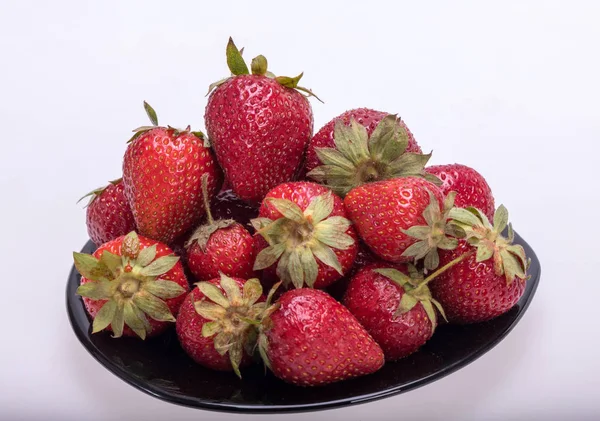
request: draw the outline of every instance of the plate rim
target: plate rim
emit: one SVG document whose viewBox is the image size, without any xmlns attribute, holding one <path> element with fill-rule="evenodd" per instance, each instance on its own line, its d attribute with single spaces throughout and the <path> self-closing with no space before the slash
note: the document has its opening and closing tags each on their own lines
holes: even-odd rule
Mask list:
<svg viewBox="0 0 600 421">
<path fill-rule="evenodd" d="M 371 402 L 393 396 L 413 390 L 443 378 L 472 363 L 484 355 L 500 343 L 514 328 L 521 320 L 529 307 L 536 293 L 541 276 L 541 264 L 533 249 L 523 238 L 516 234 L 520 244 L 524 244 L 529 251 L 528 256 L 538 269 L 528 281 L 532 283 L 530 293 L 519 301 L 521 308 L 513 321 L 497 336 L 491 341 L 468 356 L 425 376 L 399 386 L 392 387 L 376 392 L 323 402 L 286 405 L 270 405 L 246 404 L 208 400 L 201 400 L 171 393 L 140 381 L 134 377 L 127 371 L 115 365 L 101 352 L 89 345 L 90 341 L 88 335 L 77 326 L 76 318 L 71 304 L 74 299 L 83 307 L 83 301 L 79 296 L 72 297 L 72 278 L 79 276 L 73 264 L 69 273 L 66 286 L 66 305 L 69 321 L 72 329 L 79 342 L 98 363 L 121 380 L 138 390 L 166 402 L 186 407 L 221 412 L 254 414 L 295 413 L 326 410 Z M 93 243 L 89 239 L 82 249 L 82 252 Z"/>
</svg>

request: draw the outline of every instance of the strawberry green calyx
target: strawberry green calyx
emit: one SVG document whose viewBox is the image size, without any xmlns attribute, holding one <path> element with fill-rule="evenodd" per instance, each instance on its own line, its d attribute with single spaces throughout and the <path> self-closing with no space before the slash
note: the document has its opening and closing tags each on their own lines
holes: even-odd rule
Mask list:
<svg viewBox="0 0 600 421">
<path fill-rule="evenodd" d="M 435 196 L 429 191 L 430 202 L 423 212 L 423 216 L 428 225 L 418 226 L 413 226 L 403 232 L 408 235 L 419 240 L 404 251 L 403 256 L 412 257 L 415 262 L 424 258 L 424 267 L 426 271 L 433 270 L 439 266 L 439 258 L 438 249 L 449 250 L 453 250 L 458 246 L 458 242 L 457 238 L 462 238 L 465 234 L 457 225 L 447 223 L 450 211 L 454 208 L 454 201 L 456 196 L 456 192 L 450 192 L 445 198 L 443 211 L 440 211 L 439 203 Z"/>
<path fill-rule="evenodd" d="M 334 136 L 335 148 L 316 148 L 316 153 L 323 165 L 315 168 L 306 175 L 324 184 L 343 197 L 352 189 L 360 185 L 371 182 L 406 176 L 422 177 L 436 184 L 442 184 L 438 178 L 425 172 L 424 168 L 432 154 L 422 154 L 406 152 L 409 138 L 405 128 L 399 124 L 399 118 L 395 115 L 388 115 L 381 120 L 369 138 L 366 128 L 351 118 L 350 128 L 340 120 L 336 121 L 334 129 Z"/>
<path fill-rule="evenodd" d="M 313 97 L 322 102 L 311 90 L 297 85 L 304 74 L 302 73 L 295 77 L 279 76 L 275 76 L 272 72 L 268 71 L 268 61 L 262 54 L 252 59 L 250 71 L 242 56 L 242 51 L 238 49 L 230 36 L 226 49 L 226 54 L 227 64 L 231 73 L 231 76 L 220 80 L 211 84 L 208 91 L 207 96 L 213 90 L 224 83 L 232 77 L 251 74 L 260 76 L 264 76 L 275 80 L 281 85 L 288 88 L 295 89 L 304 93 L 306 97 Z"/>
<path fill-rule="evenodd" d="M 75 265 L 81 275 L 91 281 L 78 287 L 77 294 L 93 300 L 106 300 L 93 321 L 93 333 L 99 332 L 110 325 L 116 338 L 122 336 L 125 324 L 143 340 L 151 331 L 151 327 L 146 316 L 158 321 L 176 321 L 164 300 L 180 296 L 186 291 L 175 282 L 157 278 L 171 270 L 178 263 L 179 257 L 172 255 L 156 258 L 156 244 L 140 250 L 139 238 L 133 230 L 123 240 L 120 257 L 105 250 L 99 259 L 91 255 L 77 252 L 73 253 Z"/>
<path fill-rule="evenodd" d="M 514 243 L 514 233 L 512 225 L 508 223 L 508 212 L 504 205 L 500 205 L 494 214 L 493 225 L 484 213 L 474 207 L 464 208 L 454 208 L 449 213 L 452 223 L 465 232 L 467 242 L 476 248 L 476 261 L 480 262 L 493 258 L 495 275 L 504 275 L 509 285 L 514 281 L 515 277 L 525 281 L 528 277 L 526 273 L 530 264 L 530 259 L 528 259 L 522 246 Z M 507 228 L 507 237 L 502 236 L 502 232 Z"/>
<path fill-rule="evenodd" d="M 276 272 L 278 277 L 287 285 L 291 282 L 297 289 L 304 286 L 313 287 L 318 275 L 318 268 L 317 259 L 324 264 L 333 268 L 342 276 L 342 267 L 333 249 L 346 250 L 354 244 L 354 239 L 346 233 L 352 222 L 341 216 L 330 216 L 333 210 L 334 200 L 331 192 L 312 198 L 307 208 L 303 211 L 294 203 L 290 200 L 270 198 L 266 199 L 284 216 L 274 221 L 268 218 L 257 218 L 251 221 L 257 232 L 269 243 L 268 247 L 260 251 L 256 258 L 254 269 L 259 270 L 264 269 L 278 262 Z"/>
<path fill-rule="evenodd" d="M 94 200 L 104 192 L 108 186 L 103 186 L 92 191 L 81 197 L 77 202 L 78 203 L 80 202 L 84 199 L 88 197 L 90 198 L 88 202 L 85 206 L 84 208 L 89 206 Z M 115 180 L 109 181 L 109 184 L 116 185 L 122 181 L 122 178 L 120 178 Z"/>
<path fill-rule="evenodd" d="M 203 252 L 206 252 L 206 247 L 211 235 L 219 229 L 226 228 L 236 223 L 233 219 L 219 220 L 215 221 L 210 210 L 210 201 L 208 195 L 208 174 L 203 174 L 201 178 L 201 182 L 204 205 L 207 217 L 207 223 L 200 226 L 196 230 L 188 240 L 186 243 L 186 248 L 191 247 L 196 241 Z"/>
<path fill-rule="evenodd" d="M 245 351 L 250 355 L 256 341 L 256 327 L 259 317 L 265 311 L 265 302 L 258 302 L 262 294 L 262 288 L 258 279 L 251 279 L 246 281 L 241 291 L 239 286 L 234 279 L 221 274 L 220 285 L 226 295 L 214 284 L 207 282 L 200 282 L 196 284 L 207 299 L 203 299 L 194 303 L 195 310 L 201 316 L 211 321 L 202 325 L 202 337 L 214 337 L 214 348 L 221 355 L 229 354 L 230 361 L 235 373 L 241 378 L 239 368 Z"/>
<path fill-rule="evenodd" d="M 438 309 L 443 318 L 447 320 L 443 309 L 440 303 L 432 297 L 430 290 L 427 285 L 429 280 L 424 280 L 422 273 L 418 272 L 414 266 L 409 265 L 409 276 L 396 269 L 390 268 L 385 268 L 375 269 L 376 272 L 384 276 L 392 281 L 403 289 L 404 293 L 401 298 L 397 309 L 394 315 L 401 315 L 411 310 L 417 303 L 421 303 L 432 325 L 432 333 L 437 325 L 437 316 L 434 307 Z"/>
<path fill-rule="evenodd" d="M 141 126 L 133 130 L 133 136 L 129 139 L 127 143 L 131 143 L 140 136 L 145 133 L 151 130 L 162 126 L 158 126 L 158 119 L 156 111 L 144 100 L 143 105 L 146 113 L 152 125 L 150 126 Z M 172 131 L 175 136 L 184 133 L 190 133 L 194 135 L 200 139 L 204 141 L 204 146 L 209 147 L 210 145 L 205 135 L 200 131 L 191 131 L 191 127 L 189 125 L 184 129 L 179 129 L 169 126 L 165 126 L 168 130 Z"/>
<path fill-rule="evenodd" d="M 277 282 L 271 289 L 264 304 L 264 308 L 258 317 L 259 322 L 257 326 L 258 328 L 256 343 L 260 356 L 266 368 L 273 370 L 268 356 L 269 341 L 265 332 L 272 328 L 272 322 L 270 316 L 281 307 L 279 303 L 272 303 L 275 294 L 282 282 Z"/>
</svg>

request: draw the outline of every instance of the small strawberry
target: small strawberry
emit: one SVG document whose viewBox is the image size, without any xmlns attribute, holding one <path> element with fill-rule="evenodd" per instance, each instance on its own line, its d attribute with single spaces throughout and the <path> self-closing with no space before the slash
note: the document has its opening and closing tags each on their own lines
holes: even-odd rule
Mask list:
<svg viewBox="0 0 600 421">
<path fill-rule="evenodd" d="M 353 277 L 346 293 L 343 303 L 382 348 L 386 361 L 393 361 L 409 355 L 416 351 L 432 337 L 437 323 L 437 317 L 434 305 L 443 314 L 443 310 L 439 303 L 432 298 L 427 283 L 412 265 L 407 268 L 404 264 L 395 268 L 390 268 L 389 264 L 379 263 L 363 268 Z"/>
<path fill-rule="evenodd" d="M 256 330 L 252 322 L 266 309 L 260 282 L 256 279 L 245 280 L 240 278 L 231 278 L 221 273 L 220 278 L 198 283 L 196 287 L 184 300 L 177 318 L 176 330 L 181 346 L 190 357 L 203 366 L 219 371 L 233 371 L 241 378 L 239 369 L 251 362 L 251 357 L 256 341 Z"/>
<path fill-rule="evenodd" d="M 202 132 L 191 132 L 189 128 L 180 130 L 169 127 L 159 127 L 155 111 L 146 103 L 143 103 L 153 125 L 135 129 L 135 135 L 128 145 L 123 164 L 123 181 L 126 196 L 133 212 L 138 229 L 141 234 L 168 244 L 197 224 L 204 213 L 200 179 L 203 174 L 208 174 L 211 194 L 217 191 L 221 178 L 221 172 L 209 149 L 204 143 Z"/>
<path fill-rule="evenodd" d="M 265 363 L 278 378 L 293 384 L 303 386 L 313 386 L 327 384 L 372 373 L 380 369 L 384 363 L 383 351 L 347 309 L 323 291 L 307 288 L 302 288 L 285 292 L 276 304 L 267 308 L 263 318 L 258 341 L 259 352 Z"/>
<path fill-rule="evenodd" d="M 449 165 L 441 165 L 426 167 L 425 171 L 438 177 L 442 182 L 440 189 L 445 196 L 451 191 L 455 191 L 457 193 L 455 202 L 456 206 L 461 208 L 474 207 L 481 210 L 489 219 L 493 219 L 495 209 L 494 198 L 488 184 L 481 174 L 469 167 L 459 164 L 453 164 Z"/>
<path fill-rule="evenodd" d="M 426 154 L 407 152 L 410 139 L 407 129 L 395 115 L 388 115 L 380 119 L 370 135 L 366 127 L 362 125 L 352 117 L 348 126 L 342 119 L 335 120 L 334 135 L 334 143 L 325 147 L 315 147 L 314 150 L 321 164 L 308 172 L 307 177 L 325 184 L 338 194 L 343 197 L 352 189 L 367 183 L 407 176 L 422 177 L 436 183 L 440 183 L 436 177 L 423 171 L 424 167 L 432 154 Z"/>
<path fill-rule="evenodd" d="M 231 219 L 214 220 L 211 213 L 208 195 L 207 174 L 202 176 L 202 189 L 204 200 L 204 206 L 207 211 L 207 223 L 199 227 L 192 235 L 186 244 L 187 250 L 187 263 L 190 270 L 198 280 L 207 280 L 218 278 L 220 274 L 247 279 L 254 276 L 253 268 L 255 257 L 254 241 L 252 235 L 240 224 Z"/>
<path fill-rule="evenodd" d="M 279 277 L 287 287 L 291 282 L 297 289 L 305 286 L 323 288 L 342 277 L 352 266 L 357 252 L 357 236 L 346 215 L 342 200 L 325 187 L 309 182 L 292 182 L 283 184 L 268 192 L 259 210 L 259 217 L 253 221 L 258 237 L 255 244 L 259 252 L 254 266 L 254 270 L 263 270 L 263 281 L 272 281 Z"/>
<path fill-rule="evenodd" d="M 236 195 L 245 201 L 258 204 L 269 190 L 284 182 L 292 180 L 302 162 L 304 153 L 312 135 L 313 125 L 313 116 L 309 102 L 298 90 L 314 95 L 309 90 L 297 86 L 302 74 L 294 78 L 286 77 L 276 77 L 267 70 L 267 61 L 263 55 L 252 59 L 251 74 L 238 49 L 230 38 L 226 51 L 228 67 L 233 75 L 210 86 L 211 93 L 206 107 L 205 116 L 207 132 L 226 177 Z"/>
<path fill-rule="evenodd" d="M 352 118 L 359 124 L 365 127 L 368 135 L 373 140 L 372 134 L 379 123 L 390 114 L 366 108 L 360 108 L 347 111 L 331 120 L 314 135 L 309 144 L 304 168 L 306 173 L 323 164 L 316 153 L 318 148 L 335 148 L 334 132 L 334 128 L 338 120 L 347 126 L 350 126 Z M 419 153 L 423 152 L 415 140 L 413 135 L 402 120 L 398 118 L 397 122 L 399 131 L 405 131 L 408 140 L 406 148 L 406 152 Z"/>
<path fill-rule="evenodd" d="M 93 254 L 73 253 L 76 268 L 83 277 L 76 293 L 83 297 L 84 304 L 93 321 L 93 333 L 105 330 L 113 331 L 115 337 L 136 335 L 143 339 L 147 336 L 155 336 L 166 330 L 171 322 L 175 322 L 175 317 L 189 287 L 178 257 L 173 254 L 171 249 L 166 245 L 138 235 L 134 231 L 100 246 Z"/>
<path fill-rule="evenodd" d="M 474 208 L 456 208 L 450 211 L 449 218 L 465 232 L 467 238 L 459 240 L 458 245 L 454 250 L 440 250 L 440 264 L 442 268 L 449 262 L 461 257 L 463 261 L 447 270 L 432 282 L 430 286 L 433 295 L 445 309 L 449 321 L 455 323 L 471 323 L 485 321 L 501 315 L 511 309 L 523 294 L 527 277 L 526 272 L 529 266 L 523 247 L 513 243 L 514 233 L 508 221 L 508 212 L 502 204 L 495 212 L 492 226 L 483 212 Z M 501 233 L 508 227 L 508 236 L 504 237 Z"/>
<path fill-rule="evenodd" d="M 125 235 L 135 229 L 135 223 L 133 215 L 124 194 L 124 186 L 121 179 L 110 182 L 107 186 L 95 190 L 80 198 L 90 197 L 86 212 L 86 221 L 88 234 L 91 240 L 97 245 L 103 244 L 120 236 Z"/>
<path fill-rule="evenodd" d="M 442 201 L 442 195 L 439 189 L 432 183 L 422 178 L 416 177 L 401 177 L 362 185 L 350 191 L 344 201 L 346 209 L 360 236 L 373 252 L 383 259 L 397 263 L 408 262 L 412 258 L 404 253 L 418 240 L 407 233 L 408 229 L 415 225 L 425 225 L 430 217 L 429 213 L 437 207 L 437 213 L 441 212 L 438 203 Z"/>
</svg>

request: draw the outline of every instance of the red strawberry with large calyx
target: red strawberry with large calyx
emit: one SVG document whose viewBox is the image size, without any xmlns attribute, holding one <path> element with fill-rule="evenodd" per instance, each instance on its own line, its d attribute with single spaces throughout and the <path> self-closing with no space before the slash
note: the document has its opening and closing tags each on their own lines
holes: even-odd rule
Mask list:
<svg viewBox="0 0 600 421">
<path fill-rule="evenodd" d="M 135 134 L 129 144 L 123 161 L 123 181 L 125 188 L 125 194 L 131 207 L 140 234 L 168 244 L 195 226 L 204 214 L 200 181 L 203 174 L 208 174 L 208 183 L 211 194 L 217 191 L 221 178 L 221 171 L 212 155 L 211 150 L 206 146 L 201 132 L 191 132 L 189 127 L 184 130 L 168 127 L 159 127 L 156 113 L 148 104 L 143 103 L 153 125 L 135 129 Z"/>
<path fill-rule="evenodd" d="M 252 60 L 251 73 L 231 38 L 227 47 L 227 63 L 233 75 L 210 86 L 211 92 L 205 112 L 207 133 L 228 181 L 236 195 L 247 202 L 259 203 L 269 190 L 282 183 L 292 180 L 302 162 L 305 150 L 312 135 L 313 125 L 313 117 L 309 102 L 298 90 L 314 95 L 310 91 L 297 85 L 302 75 L 295 77 L 276 77 L 267 70 L 267 62 L 263 55 Z"/>
<path fill-rule="evenodd" d="M 86 206 L 86 221 L 88 234 L 91 240 L 97 245 L 103 244 L 120 236 L 125 235 L 135 229 L 135 221 L 132 213 L 124 194 L 124 187 L 121 178 L 110 182 L 107 186 L 95 190 L 80 198 L 90 197 L 90 200 Z"/>
<path fill-rule="evenodd" d="M 404 357 L 418 350 L 432 336 L 437 324 L 437 317 L 434 305 L 444 315 L 443 309 L 437 301 L 433 299 L 427 284 L 431 279 L 424 279 L 413 265 L 391 268 L 385 264 L 379 263 L 363 268 L 352 278 L 345 296 L 343 303 L 381 347 L 385 355 L 386 361 L 393 361 Z"/>
<path fill-rule="evenodd" d="M 291 283 L 297 288 L 304 286 L 323 288 L 342 277 L 351 267 L 357 252 L 357 237 L 351 222 L 347 219 L 342 200 L 325 187 L 314 183 L 306 182 L 291 182 L 279 186 L 267 193 L 259 211 L 259 218 L 252 221 L 257 231 L 256 247 L 260 250 L 256 257 L 254 270 L 263 270 L 263 280 L 282 280 L 287 287 Z"/>
<path fill-rule="evenodd" d="M 439 183 L 438 178 L 422 170 L 432 154 L 426 154 L 407 152 L 409 137 L 404 125 L 401 124 L 395 115 L 389 115 L 382 118 L 369 136 L 367 129 L 351 117 L 349 127 L 341 120 L 336 120 L 334 130 L 334 144 L 330 147 L 316 147 L 315 152 L 322 164 L 309 171 L 306 176 L 327 185 L 335 192 L 343 197 L 353 188 L 367 183 L 407 176 L 422 177 L 435 183 Z"/>
<path fill-rule="evenodd" d="M 265 311 L 265 303 L 260 282 L 256 279 L 245 280 L 240 278 L 231 278 L 221 273 L 221 277 L 205 282 L 199 282 L 194 290 L 184 300 L 177 318 L 177 335 L 182 346 L 188 355 L 198 363 L 209 368 L 222 371 L 233 371 L 241 378 L 239 368 L 251 363 L 251 356 L 255 348 L 257 331 L 253 322 Z"/>
<path fill-rule="evenodd" d="M 365 127 L 368 135 L 371 136 L 382 119 L 383 119 L 391 114 L 366 108 L 359 108 L 347 111 L 331 120 L 314 135 L 309 144 L 307 151 L 305 166 L 304 167 L 306 173 L 323 164 L 317 154 L 317 148 L 335 148 L 334 129 L 337 121 L 339 120 L 347 126 L 350 126 L 352 118 L 359 124 Z M 397 119 L 398 130 L 406 132 L 408 143 L 406 148 L 406 152 L 419 153 L 423 152 L 415 140 L 413 135 L 405 124 L 401 119 Z M 370 140 L 375 140 L 372 136 Z"/>
<path fill-rule="evenodd" d="M 502 204 L 495 212 L 492 226 L 483 212 L 473 208 L 455 208 L 449 214 L 453 224 L 457 224 L 466 234 L 466 238 L 459 240 L 458 247 L 451 251 L 440 250 L 440 264 L 442 268 L 450 261 L 462 257 L 463 261 L 447 270 L 432 282 L 430 286 L 433 295 L 442 305 L 450 322 L 459 323 L 471 323 L 489 320 L 506 312 L 516 304 L 524 292 L 529 262 L 521 245 L 513 244 L 514 232 L 508 222 L 508 212 Z M 508 237 L 501 235 L 508 223 Z"/>
<path fill-rule="evenodd" d="M 115 337 L 136 335 L 143 339 L 147 336 L 155 336 L 167 329 L 170 322 L 175 322 L 175 317 L 189 287 L 179 259 L 168 246 L 138 235 L 134 231 L 100 246 L 93 254 L 73 253 L 76 268 L 82 276 L 77 292 L 83 299 L 86 308 L 93 320 L 93 334 L 105 329 L 113 331 Z"/>
<path fill-rule="evenodd" d="M 384 365 L 383 351 L 348 310 L 323 291 L 306 288 L 302 288 L 289 291 L 283 294 L 277 303 L 267 308 L 262 320 L 258 341 L 259 352 L 265 363 L 278 378 L 293 384 L 303 386 L 316 386 L 335 382 L 375 372 Z"/>
<path fill-rule="evenodd" d="M 223 274 L 246 279 L 254 276 L 253 268 L 255 257 L 254 240 L 251 234 L 240 224 L 231 219 L 214 220 L 211 213 L 208 195 L 207 177 L 205 173 L 202 177 L 202 189 L 204 200 L 204 206 L 207 211 L 207 222 L 199 227 L 192 235 L 186 244 L 187 250 L 187 262 L 190 270 L 198 280 L 207 280 L 219 277 L 219 274 Z"/>
<path fill-rule="evenodd" d="M 440 188 L 444 196 L 451 191 L 456 191 L 456 206 L 461 208 L 474 207 L 481 210 L 489 219 L 493 219 L 495 207 L 494 198 L 488 184 L 482 175 L 472 168 L 459 164 L 452 164 L 448 165 L 441 165 L 426 167 L 425 171 L 438 177 L 442 182 Z"/>
<path fill-rule="evenodd" d="M 345 207 L 361 238 L 375 254 L 388 261 L 399 263 L 411 261 L 412 257 L 405 254 L 406 250 L 419 240 L 405 232 L 414 225 L 426 225 L 432 202 L 437 203 L 437 213 L 441 212 L 439 205 L 443 200 L 442 194 L 436 185 L 422 178 L 416 177 L 401 177 L 362 185 L 350 191 L 344 200 Z"/>
</svg>

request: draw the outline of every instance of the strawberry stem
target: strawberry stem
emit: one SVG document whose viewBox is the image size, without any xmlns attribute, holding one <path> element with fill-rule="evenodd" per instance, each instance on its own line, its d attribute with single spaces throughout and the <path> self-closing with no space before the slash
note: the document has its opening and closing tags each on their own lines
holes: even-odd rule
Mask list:
<svg viewBox="0 0 600 421">
<path fill-rule="evenodd" d="M 201 180 L 203 200 L 208 222 L 211 226 L 214 222 L 214 220 L 211 213 L 210 208 L 210 203 L 208 195 L 208 173 L 207 175 L 206 173 L 202 175 Z"/>
<path fill-rule="evenodd" d="M 419 286 L 425 285 L 432 280 L 447 270 L 474 254 L 476 250 L 471 250 L 471 251 L 464 253 L 458 257 L 439 268 L 433 272 L 422 281 Z"/>
</svg>

